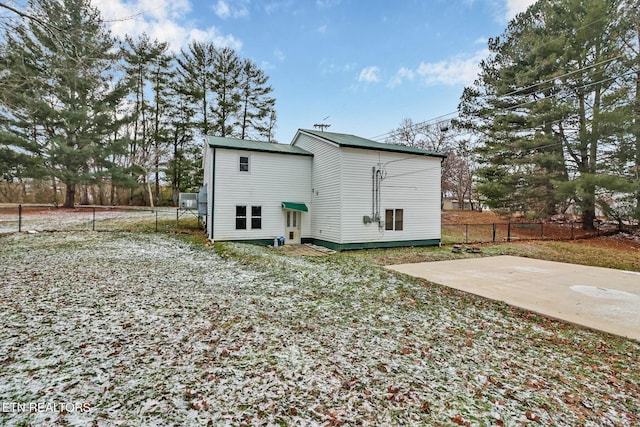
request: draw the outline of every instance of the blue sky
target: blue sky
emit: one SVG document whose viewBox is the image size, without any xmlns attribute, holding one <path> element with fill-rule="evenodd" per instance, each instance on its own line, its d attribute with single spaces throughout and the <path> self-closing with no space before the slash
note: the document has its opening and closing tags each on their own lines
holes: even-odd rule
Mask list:
<svg viewBox="0 0 640 427">
<path fill-rule="evenodd" d="M 404 118 L 411 118 L 415 123 L 455 112 L 463 86 L 473 83 L 478 62 L 487 55 L 486 44 L 488 38 L 500 35 L 511 18 L 535 0 L 259 0 L 92 0 L 106 18 L 110 19 L 113 32 L 119 35 L 129 34 L 135 36 L 144 32 L 168 43 L 177 52 L 192 40 L 209 41 L 236 49 L 240 56 L 250 58 L 262 67 L 269 76 L 277 102 L 278 124 L 275 135 L 279 142 L 290 142 L 298 128 L 310 128 L 326 119 L 331 131 L 355 134 L 367 138 L 379 137 L 397 127 Z"/>
</svg>

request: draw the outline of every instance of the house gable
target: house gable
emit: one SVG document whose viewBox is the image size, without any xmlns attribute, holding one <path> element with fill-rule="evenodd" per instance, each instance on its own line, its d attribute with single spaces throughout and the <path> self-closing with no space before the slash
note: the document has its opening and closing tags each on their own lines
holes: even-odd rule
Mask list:
<svg viewBox="0 0 640 427">
<path fill-rule="evenodd" d="M 207 158 L 205 176 L 207 180 L 208 202 L 208 234 L 211 239 L 222 240 L 273 242 L 274 238 L 283 235 L 286 216 L 286 211 L 281 203 L 286 202 L 308 205 L 310 201 L 310 181 L 312 154 L 299 148 L 287 145 L 214 137 L 207 137 Z M 308 213 L 304 212 L 299 217 L 304 220 L 300 232 L 308 236 Z"/>
<path fill-rule="evenodd" d="M 312 180 L 312 202 L 314 214 L 312 221 L 312 237 L 326 246 L 330 241 L 341 248 L 374 247 L 431 244 L 440 240 L 440 184 L 441 162 L 445 155 L 412 147 L 384 144 L 351 135 L 300 129 L 291 144 L 314 153 Z"/>
<path fill-rule="evenodd" d="M 354 135 L 337 133 L 303 129 L 299 129 L 292 145 L 295 143 L 299 134 L 304 134 L 311 135 L 319 139 L 329 143 L 336 144 L 337 146 L 363 149 L 368 150 L 393 152 L 429 156 L 429 157 L 446 158 L 445 154 L 430 151 L 419 148 L 395 144 L 383 143 L 360 137 Z"/>
</svg>

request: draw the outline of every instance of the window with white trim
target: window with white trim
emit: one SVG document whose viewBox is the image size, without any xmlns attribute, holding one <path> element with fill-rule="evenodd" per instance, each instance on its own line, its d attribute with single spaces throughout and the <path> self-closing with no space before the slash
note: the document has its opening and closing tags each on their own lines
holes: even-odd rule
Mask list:
<svg viewBox="0 0 640 427">
<path fill-rule="evenodd" d="M 251 228 L 254 229 L 261 229 L 261 223 L 262 219 L 261 210 L 261 206 L 252 206 L 251 209 Z"/>
<path fill-rule="evenodd" d="M 385 209 L 385 230 L 390 231 L 403 231 L 403 209 Z"/>
<path fill-rule="evenodd" d="M 247 207 L 245 206 L 236 206 L 236 230 L 243 230 L 247 229 Z"/>
<path fill-rule="evenodd" d="M 249 172 L 250 169 L 249 164 L 249 156 L 239 156 L 239 171 L 242 172 Z"/>
</svg>

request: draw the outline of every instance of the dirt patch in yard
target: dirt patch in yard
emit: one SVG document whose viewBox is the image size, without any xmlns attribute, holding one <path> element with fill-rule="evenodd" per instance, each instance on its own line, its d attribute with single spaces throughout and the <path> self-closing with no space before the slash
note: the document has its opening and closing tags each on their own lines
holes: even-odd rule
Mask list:
<svg viewBox="0 0 640 427">
<path fill-rule="evenodd" d="M 508 223 L 508 219 L 501 217 L 493 212 L 491 211 L 485 211 L 481 212 L 477 211 L 443 211 L 441 216 L 442 224 L 479 224 Z"/>
<path fill-rule="evenodd" d="M 589 239 L 575 241 L 576 244 L 592 247 L 596 247 L 624 251 L 636 251 L 640 252 L 640 232 L 636 232 L 635 234 L 625 233 L 621 233 L 610 236 L 603 236 Z"/>
<path fill-rule="evenodd" d="M 469 231 L 473 237 L 474 232 L 481 232 L 482 227 L 489 227 L 493 224 L 497 224 L 498 234 L 505 234 L 504 228 L 510 221 L 512 225 L 512 240 L 568 240 L 580 245 L 616 250 L 633 251 L 640 251 L 640 228 L 631 231 L 619 232 L 617 224 L 600 224 L 600 230 L 588 231 L 582 230 L 580 221 L 571 218 L 555 221 L 543 221 L 524 218 L 512 218 L 498 215 L 491 211 L 443 211 L 441 218 L 443 227 L 451 227 L 469 225 Z M 484 234 L 490 233 L 486 229 Z"/>
</svg>

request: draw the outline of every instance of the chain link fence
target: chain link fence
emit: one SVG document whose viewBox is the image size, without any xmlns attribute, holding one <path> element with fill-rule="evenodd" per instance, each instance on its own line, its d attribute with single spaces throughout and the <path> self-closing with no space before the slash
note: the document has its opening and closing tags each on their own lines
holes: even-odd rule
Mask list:
<svg viewBox="0 0 640 427">
<path fill-rule="evenodd" d="M 0 233 L 24 232 L 71 231 L 153 231 L 157 232 L 172 231 L 182 228 L 195 228 L 201 226 L 202 221 L 197 216 L 197 211 L 165 207 L 152 209 L 147 207 L 78 206 L 73 208 L 62 208 L 51 205 L 0 205 Z"/>
<path fill-rule="evenodd" d="M 509 242 L 521 240 L 569 240 L 590 238 L 617 233 L 620 229 L 619 225 L 596 222 L 594 230 L 584 230 L 582 222 L 551 223 L 533 222 L 513 222 L 511 223 L 471 224 L 442 224 L 442 243 L 449 244 L 488 243 Z"/>
<path fill-rule="evenodd" d="M 79 206 L 72 208 L 62 208 L 51 205 L 0 205 L 0 233 L 62 231 L 127 231 L 170 232 L 182 229 L 195 229 L 203 227 L 202 219 L 197 217 L 197 210 L 184 210 L 170 207 L 152 208 L 146 207 Z M 549 223 L 535 222 L 514 222 L 508 223 L 474 224 L 442 224 L 442 235 L 441 240 L 443 244 L 461 244 L 509 242 L 521 240 L 568 240 L 590 238 L 624 231 L 622 226 L 618 224 L 597 222 L 594 230 L 582 230 L 582 222 Z"/>
</svg>

